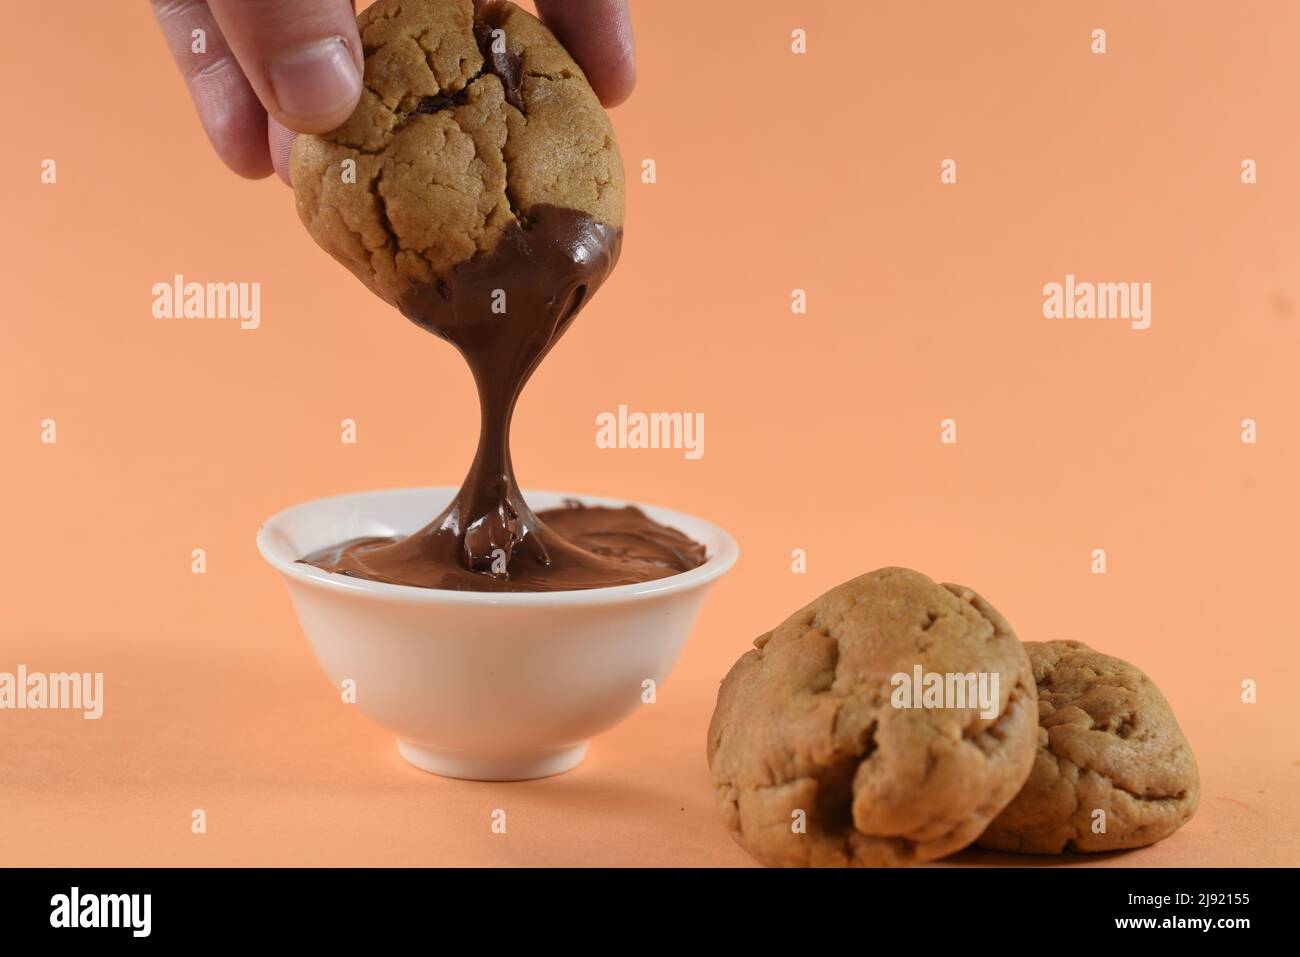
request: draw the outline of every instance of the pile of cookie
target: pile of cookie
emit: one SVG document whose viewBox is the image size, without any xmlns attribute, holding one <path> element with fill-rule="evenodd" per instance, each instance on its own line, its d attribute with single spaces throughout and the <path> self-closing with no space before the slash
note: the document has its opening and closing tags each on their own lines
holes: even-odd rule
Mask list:
<svg viewBox="0 0 1300 957">
<path fill-rule="evenodd" d="M 757 640 L 724 677 L 708 733 L 707 755 L 726 825 L 738 842 L 762 863 L 780 866 L 908 865 L 941 858 L 974 843 L 989 849 L 1035 854 L 1106 851 L 1143 846 L 1165 838 L 1191 818 L 1199 799 L 1196 761 L 1166 699 L 1138 668 L 1073 641 L 1020 642 L 1005 619 L 977 593 L 903 568 L 884 568 L 835 587 Z"/>
</svg>

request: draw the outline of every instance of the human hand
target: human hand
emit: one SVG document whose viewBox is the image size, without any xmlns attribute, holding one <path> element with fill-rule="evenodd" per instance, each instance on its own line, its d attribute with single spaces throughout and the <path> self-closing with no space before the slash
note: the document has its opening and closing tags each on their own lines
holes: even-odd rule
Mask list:
<svg viewBox="0 0 1300 957">
<path fill-rule="evenodd" d="M 225 164 L 241 176 L 258 179 L 274 171 L 288 184 L 288 155 L 297 132 L 322 133 L 339 126 L 352 112 L 359 100 L 364 62 L 351 0 L 150 0 L 153 10 L 187 85 L 208 138 Z M 605 107 L 621 104 L 630 94 L 635 82 L 634 46 L 627 0 L 535 0 L 539 15 L 579 64 Z M 476 10 L 487 0 L 475 0 Z"/>
</svg>

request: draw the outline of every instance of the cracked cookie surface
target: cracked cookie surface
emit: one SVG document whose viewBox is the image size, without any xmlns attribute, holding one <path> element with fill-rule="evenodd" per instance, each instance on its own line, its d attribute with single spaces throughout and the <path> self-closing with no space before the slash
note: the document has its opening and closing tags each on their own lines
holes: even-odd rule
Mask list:
<svg viewBox="0 0 1300 957">
<path fill-rule="evenodd" d="M 836 586 L 757 640 L 724 677 L 708 734 L 707 756 L 725 823 L 737 841 L 764 864 L 788 866 L 904 865 L 938 858 L 968 845 L 1018 792 L 1033 763 L 1037 730 L 1035 686 L 1026 654 L 1007 622 L 981 597 L 963 586 L 937 584 L 922 574 L 903 568 L 884 568 Z M 896 709 L 891 702 L 893 674 L 911 674 L 917 664 L 926 672 L 999 674 L 997 714 L 982 718 L 979 707 Z M 806 833 L 794 827 L 803 811 Z"/>
<path fill-rule="evenodd" d="M 344 124 L 325 136 L 298 135 L 290 160 L 298 214 L 315 240 L 384 300 L 397 307 L 412 287 L 444 281 L 454 267 L 493 250 L 507 228 L 539 206 L 576 210 L 607 226 L 622 228 L 624 190 L 622 166 L 612 127 L 580 68 L 542 23 L 509 2 L 490 3 L 474 18 L 472 0 L 379 0 L 357 17 L 365 58 L 363 94 L 357 109 Z"/>
<path fill-rule="evenodd" d="M 1151 680 L 1135 666 L 1073 641 L 1025 642 L 1039 695 L 1039 745 L 1032 771 L 1021 792 L 978 840 L 983 848 L 1050 855 L 1068 850 L 1095 852 L 1143 846 L 1167 837 L 1190 819 L 1199 801 L 1199 779 L 1195 759 L 1167 701 Z M 1105 811 L 1105 832 L 1093 833 L 1094 811 Z"/>
</svg>

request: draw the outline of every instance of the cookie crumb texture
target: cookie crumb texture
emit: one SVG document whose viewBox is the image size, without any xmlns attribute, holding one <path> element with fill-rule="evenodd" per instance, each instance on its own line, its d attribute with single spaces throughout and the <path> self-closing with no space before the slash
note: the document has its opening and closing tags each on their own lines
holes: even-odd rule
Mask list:
<svg viewBox="0 0 1300 957">
<path fill-rule="evenodd" d="M 1072 641 L 1026 642 L 1039 697 L 1039 745 L 1033 768 L 1021 792 L 979 839 L 980 846 L 997 850 L 1051 855 L 1067 851 L 1097 852 L 1145 846 L 1169 836 L 1193 816 L 1199 800 L 1199 778 L 1195 759 L 1167 701 L 1147 676 L 1133 665 Z M 1093 833 L 1094 814 L 1099 810 L 1105 812 L 1105 833 Z"/>
<path fill-rule="evenodd" d="M 509 2 L 489 3 L 475 20 L 472 0 L 379 0 L 357 17 L 365 58 L 363 98 L 351 117 L 337 129 L 323 136 L 299 135 L 292 150 L 291 173 L 299 216 L 318 244 L 357 275 L 372 291 L 396 307 L 411 288 L 445 280 L 453 267 L 492 250 L 508 225 L 527 220 L 533 207 L 550 206 L 579 211 L 608 226 L 622 228 L 624 192 L 622 163 L 609 120 L 580 69 L 543 23 Z M 348 160 L 355 164 L 355 182 L 349 182 Z"/>
<path fill-rule="evenodd" d="M 963 586 L 937 584 L 922 574 L 903 568 L 884 568 L 835 587 L 756 641 L 724 678 L 708 734 L 708 758 L 725 822 L 737 841 L 762 863 L 785 866 L 905 865 L 942 857 L 970 844 L 1019 791 L 1033 763 L 1037 736 L 1036 693 L 1028 658 L 1008 623 L 981 597 Z M 999 708 L 994 718 L 981 717 L 979 709 L 900 709 L 891 705 L 891 676 L 919 665 L 928 673 L 999 673 Z M 804 834 L 795 827 L 801 810 L 807 820 Z"/>
</svg>

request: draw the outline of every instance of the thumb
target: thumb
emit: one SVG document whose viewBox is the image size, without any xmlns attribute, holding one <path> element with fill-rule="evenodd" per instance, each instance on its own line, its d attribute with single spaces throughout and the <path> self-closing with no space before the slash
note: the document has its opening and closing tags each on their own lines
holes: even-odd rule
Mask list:
<svg viewBox="0 0 1300 957">
<path fill-rule="evenodd" d="M 322 133 L 337 127 L 349 117 L 360 98 L 363 55 L 350 0 L 208 0 L 211 12 L 253 89 L 270 116 L 288 128 L 301 132 Z"/>
</svg>

